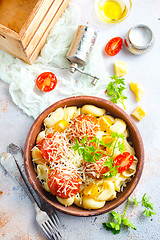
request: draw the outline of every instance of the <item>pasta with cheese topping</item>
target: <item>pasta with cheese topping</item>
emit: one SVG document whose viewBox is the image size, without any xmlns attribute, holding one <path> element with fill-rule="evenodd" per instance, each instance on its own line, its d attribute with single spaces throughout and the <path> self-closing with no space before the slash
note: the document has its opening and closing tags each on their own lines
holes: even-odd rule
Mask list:
<svg viewBox="0 0 160 240">
<path fill-rule="evenodd" d="M 85 105 L 80 108 L 74 106 L 57 109 L 44 119 L 44 123 L 45 129 L 38 134 L 36 141 L 36 145 L 32 150 L 32 160 L 35 166 L 38 179 L 42 182 L 44 189 L 54 195 L 59 202 L 65 206 L 69 206 L 73 204 L 85 209 L 97 209 L 101 208 L 105 205 L 106 201 L 110 201 L 116 198 L 118 192 L 123 191 L 123 187 L 125 187 L 127 183 L 135 174 L 138 160 L 135 155 L 134 149 L 128 141 L 129 133 L 126 123 L 122 120 L 109 115 L 105 110 L 92 105 Z M 94 149 L 86 158 L 83 149 Z M 109 158 L 113 158 L 112 166 L 109 165 Z M 98 157 L 93 160 L 93 157 L 96 152 Z M 116 169 L 116 173 L 113 173 L 112 167 Z M 119 136 L 120 133 L 120 140 L 114 136 Z M 98 139 L 97 144 L 95 139 Z M 74 146 L 80 146 L 79 148 Z"/>
</svg>

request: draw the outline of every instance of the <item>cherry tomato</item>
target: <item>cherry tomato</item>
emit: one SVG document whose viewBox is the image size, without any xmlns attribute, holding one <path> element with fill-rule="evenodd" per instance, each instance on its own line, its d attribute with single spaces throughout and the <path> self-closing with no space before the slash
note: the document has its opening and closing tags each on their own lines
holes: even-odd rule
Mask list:
<svg viewBox="0 0 160 240">
<path fill-rule="evenodd" d="M 53 162 L 55 163 L 60 161 L 59 160 L 66 154 L 66 148 L 68 147 L 68 143 L 65 137 L 64 133 L 63 133 L 55 132 L 57 133 L 53 133 L 49 134 L 44 138 L 38 142 L 37 146 L 40 150 L 44 159 L 46 159 L 48 163 Z"/>
<path fill-rule="evenodd" d="M 118 169 L 118 173 L 121 173 L 126 170 L 132 165 L 134 160 L 134 156 L 128 152 L 123 152 L 123 155 L 120 154 L 117 156 L 116 157 L 114 160 L 114 164 L 117 166 L 119 166 Z"/>
<path fill-rule="evenodd" d="M 113 56 L 114 56 L 119 53 L 119 52 L 121 49 L 123 45 L 123 39 L 120 37 L 117 37 L 113 38 L 107 43 L 105 47 L 105 51 L 108 55 Z"/>
<path fill-rule="evenodd" d="M 61 166 L 59 169 L 58 167 L 50 172 L 48 178 L 48 186 L 54 196 L 57 196 L 62 198 L 66 198 L 71 197 L 78 193 L 82 182 L 78 174 L 75 170 L 68 168 L 64 166 Z"/>
<path fill-rule="evenodd" d="M 36 82 L 37 87 L 41 90 L 45 92 L 48 92 L 52 90 L 56 87 L 57 83 L 57 79 L 54 73 L 50 72 L 45 72 L 41 74 L 40 74 L 37 79 Z"/>
</svg>

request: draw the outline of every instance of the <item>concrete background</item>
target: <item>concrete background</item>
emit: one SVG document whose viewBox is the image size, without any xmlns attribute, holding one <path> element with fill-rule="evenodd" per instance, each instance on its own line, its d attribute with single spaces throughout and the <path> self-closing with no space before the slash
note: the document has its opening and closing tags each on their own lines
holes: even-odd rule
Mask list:
<svg viewBox="0 0 160 240">
<path fill-rule="evenodd" d="M 114 239 L 133 240 L 152 239 L 156 240 L 160 239 L 159 233 L 160 229 L 159 212 L 159 208 L 160 190 L 159 186 L 160 178 L 159 164 L 160 158 L 160 113 L 159 109 L 160 99 L 160 79 L 159 75 L 160 69 L 160 19 L 158 22 L 158 17 L 160 17 L 160 1 L 156 0 L 144 0 L 142 1 L 134 0 L 132 9 L 130 15 L 124 22 L 117 24 L 107 24 L 102 22 L 96 17 L 93 0 L 71 0 L 78 4 L 81 9 L 82 14 L 80 24 L 88 24 L 94 27 L 98 32 L 97 44 L 101 47 L 109 74 L 113 75 L 113 64 L 116 59 L 120 59 L 126 61 L 129 67 L 129 71 L 126 77 L 127 84 L 132 81 L 141 83 L 145 89 L 145 94 L 143 99 L 140 104 L 143 106 L 147 113 L 146 117 L 142 121 L 137 123 L 143 139 L 145 148 L 145 165 L 142 177 L 133 195 L 140 199 L 145 192 L 151 199 L 154 204 L 154 209 L 158 214 L 148 219 L 142 215 L 142 207 L 135 208 L 130 207 L 127 215 L 137 228 L 136 231 L 124 228 L 119 235 L 115 236 L 103 228 L 102 223 L 109 220 L 109 214 L 105 214 L 96 217 L 82 218 L 75 217 L 60 213 L 58 213 L 63 224 L 66 237 L 67 240 L 97 240 Z M 31 202 L 24 192 L 4 171 L 0 166 L 0 190 L 4 192 L 0 196 L 0 240 L 44 240 L 45 238 L 42 232 L 35 222 L 35 212 Z M 29 117 L 14 105 L 8 91 L 8 85 L 3 83 L 0 79 L 0 124 L 1 128 L 0 141 L 0 153 L 5 151 L 8 144 L 12 142 L 23 146 L 28 131 L 34 119 Z M 109 57 L 104 54 L 103 50 L 105 45 L 112 37 L 119 36 L 124 37 L 128 30 L 133 26 L 140 23 L 146 24 L 153 30 L 155 41 L 154 45 L 151 51 L 142 56 L 134 56 L 124 49 L 116 57 Z M 127 113 L 130 114 L 137 105 L 133 94 L 130 91 L 127 101 Z M 116 211 L 121 212 L 125 209 L 126 203 L 123 203 Z"/>
</svg>

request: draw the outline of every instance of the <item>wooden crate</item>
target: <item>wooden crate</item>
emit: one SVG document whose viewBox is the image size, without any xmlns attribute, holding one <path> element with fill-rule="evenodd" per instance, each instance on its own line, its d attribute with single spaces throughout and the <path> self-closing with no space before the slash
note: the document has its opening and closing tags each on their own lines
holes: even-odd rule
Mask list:
<svg viewBox="0 0 160 240">
<path fill-rule="evenodd" d="M 0 0 L 0 49 L 1 49 L 18 58 L 30 64 L 34 62 L 43 46 L 50 31 L 56 22 L 60 17 L 68 5 L 71 0 Z"/>
</svg>

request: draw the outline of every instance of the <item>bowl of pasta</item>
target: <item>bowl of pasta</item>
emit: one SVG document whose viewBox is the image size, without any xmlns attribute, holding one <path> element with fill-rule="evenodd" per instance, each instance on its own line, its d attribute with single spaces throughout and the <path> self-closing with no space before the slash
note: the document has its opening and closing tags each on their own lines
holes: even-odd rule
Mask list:
<svg viewBox="0 0 160 240">
<path fill-rule="evenodd" d="M 46 202 L 56 209 L 69 214 L 77 216 L 89 216 L 98 215 L 114 209 L 124 202 L 134 190 L 138 183 L 142 173 L 144 162 L 144 151 L 142 138 L 137 127 L 129 115 L 116 105 L 102 98 L 87 96 L 78 96 L 64 99 L 57 102 L 49 107 L 36 119 L 31 127 L 25 142 L 24 151 L 24 163 L 26 174 L 32 187 L 39 196 Z"/>
</svg>

